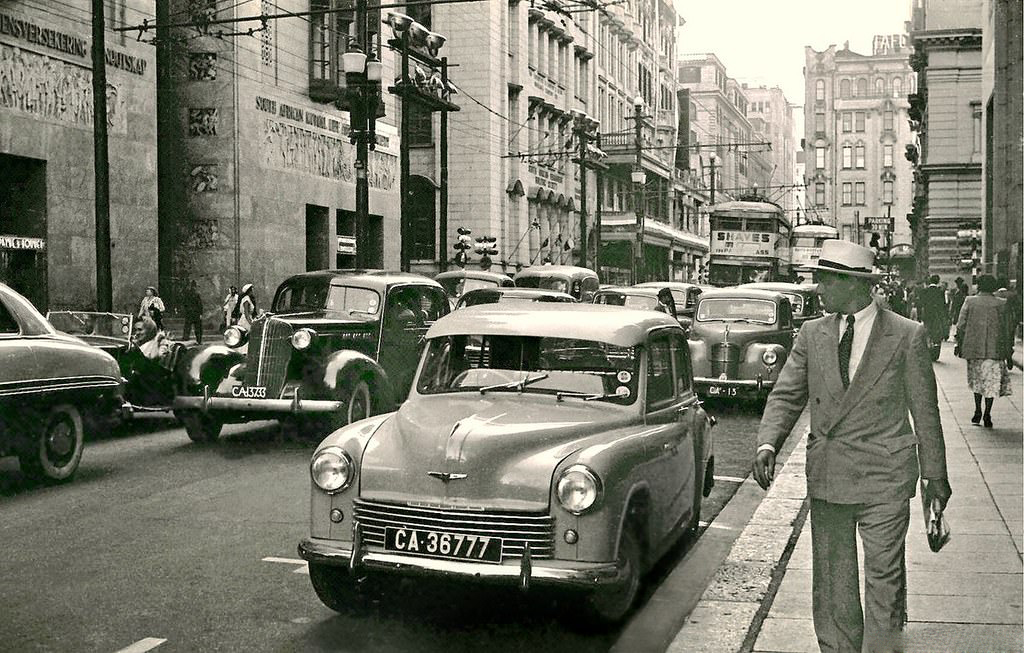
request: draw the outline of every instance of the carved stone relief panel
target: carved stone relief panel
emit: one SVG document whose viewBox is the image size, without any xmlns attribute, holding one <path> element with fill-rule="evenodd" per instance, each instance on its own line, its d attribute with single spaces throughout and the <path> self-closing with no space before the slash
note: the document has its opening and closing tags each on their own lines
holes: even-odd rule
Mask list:
<svg viewBox="0 0 1024 653">
<path fill-rule="evenodd" d="M 190 81 L 209 81 L 216 80 L 217 76 L 217 54 L 210 52 L 189 52 L 189 67 L 188 72 Z"/>
<path fill-rule="evenodd" d="M 218 134 L 219 113 L 218 109 L 214 107 L 206 107 L 202 108 L 189 108 L 188 112 L 188 126 L 189 136 L 214 136 Z"/>
</svg>

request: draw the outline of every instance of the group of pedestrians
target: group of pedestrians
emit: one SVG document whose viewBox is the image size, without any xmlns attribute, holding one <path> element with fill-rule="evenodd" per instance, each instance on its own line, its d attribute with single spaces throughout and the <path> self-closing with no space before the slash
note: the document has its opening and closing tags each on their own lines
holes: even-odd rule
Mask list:
<svg viewBox="0 0 1024 653">
<path fill-rule="evenodd" d="M 221 310 L 222 316 L 221 331 L 233 325 L 239 325 L 248 329 L 258 312 L 253 284 L 243 284 L 240 294 L 236 286 L 232 285 L 222 304 Z M 141 301 L 137 315 L 146 342 L 159 341 L 167 338 L 164 320 L 167 310 L 165 303 L 154 286 L 148 286 Z M 187 339 L 194 334 L 196 341 L 201 344 L 203 340 L 203 302 L 195 280 L 190 280 L 179 296 L 180 313 L 184 321 L 181 339 Z"/>
</svg>

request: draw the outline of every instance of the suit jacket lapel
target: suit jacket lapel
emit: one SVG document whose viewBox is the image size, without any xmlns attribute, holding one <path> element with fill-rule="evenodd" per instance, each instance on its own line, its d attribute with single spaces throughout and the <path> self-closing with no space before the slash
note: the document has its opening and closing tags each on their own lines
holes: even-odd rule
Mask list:
<svg viewBox="0 0 1024 653">
<path fill-rule="evenodd" d="M 887 311 L 880 308 L 877 313 L 865 349 L 849 387 L 842 396 L 842 400 L 832 423 L 838 422 L 878 380 L 885 368 L 893 358 L 899 342 L 898 334 L 891 329 L 891 323 Z"/>
</svg>

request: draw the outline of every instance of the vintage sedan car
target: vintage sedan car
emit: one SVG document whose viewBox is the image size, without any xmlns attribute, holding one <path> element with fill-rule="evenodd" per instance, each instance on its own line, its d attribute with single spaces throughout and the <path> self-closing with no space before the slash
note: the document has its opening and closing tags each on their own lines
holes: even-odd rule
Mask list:
<svg viewBox="0 0 1024 653">
<path fill-rule="evenodd" d="M 299 274 L 285 280 L 276 290 L 271 310 L 254 320 L 250 332 L 236 326 L 225 331 L 224 343 L 197 347 L 186 352 L 180 365 L 185 376 L 181 385 L 190 393 L 174 398 L 175 415 L 182 421 L 191 440 L 199 442 L 216 440 L 224 423 L 276 418 L 303 431 L 326 433 L 343 424 L 392 410 L 408 392 L 426 331 L 438 318 L 449 312 L 449 304 L 441 284 L 414 274 L 361 270 L 330 270 Z"/>
<path fill-rule="evenodd" d="M 60 333 L 41 315 L 29 301 L 9 287 L 0 282 L 0 456 L 17 455 L 22 472 L 30 478 L 51 482 L 66 481 L 72 477 L 80 464 L 86 435 L 102 430 L 121 417 L 128 407 L 124 399 L 120 371 L 116 362 L 111 356 L 71 336 Z"/>
<path fill-rule="evenodd" d="M 435 275 L 434 280 L 441 284 L 453 304 L 465 293 L 477 289 L 490 289 L 514 287 L 515 283 L 511 277 L 503 273 L 462 268 L 443 272 Z"/>
<path fill-rule="evenodd" d="M 782 293 L 748 288 L 730 288 L 704 292 L 698 301 L 694 320 L 689 335 L 695 388 L 702 397 L 765 399 L 773 387 L 792 346 L 793 326 L 790 302 Z"/>
<path fill-rule="evenodd" d="M 821 316 L 823 311 L 816 284 L 803 284 L 776 282 L 759 282 L 740 285 L 739 288 L 749 288 L 767 290 L 781 293 L 789 299 L 792 309 L 794 329 L 796 331 L 807 321 Z"/>
<path fill-rule="evenodd" d="M 478 306 L 461 309 L 438 321 L 427 333 L 427 343 L 409 399 L 394 413 L 363 420 L 330 434 L 311 457 L 311 535 L 299 543 L 299 554 L 308 561 L 312 586 L 325 605 L 342 612 L 363 599 L 363 579 L 421 575 L 497 583 L 522 588 L 558 588 L 579 594 L 578 604 L 588 618 L 603 622 L 620 621 L 634 603 L 644 575 L 680 537 L 698 527 L 702 499 L 713 486 L 712 421 L 692 391 L 688 346 L 675 318 L 653 312 L 580 304 L 536 304 L 525 307 Z"/>
<path fill-rule="evenodd" d="M 570 294 L 547 290 L 507 287 L 501 288 L 485 289 L 481 288 L 464 293 L 456 304 L 456 309 L 474 305 L 501 303 L 517 303 L 550 302 L 572 303 L 576 301 Z"/>
<path fill-rule="evenodd" d="M 631 287 L 627 286 L 619 287 L 612 286 L 598 290 L 592 303 L 645 310 L 655 310 L 675 317 L 677 308 L 673 294 L 667 289 Z"/>
<path fill-rule="evenodd" d="M 516 274 L 515 281 L 517 287 L 553 290 L 570 294 L 577 302 L 590 303 L 599 287 L 599 279 L 597 273 L 587 268 L 564 265 L 542 265 L 525 268 Z"/>
<path fill-rule="evenodd" d="M 169 410 L 176 394 L 178 378 L 175 373 L 176 363 L 187 343 L 172 343 L 166 355 L 154 360 L 148 359 L 134 343 L 132 338 L 136 323 L 133 315 L 90 311 L 61 310 L 48 312 L 46 318 L 58 331 L 74 336 L 88 344 L 107 352 L 117 361 L 125 384 L 125 396 L 132 407 L 131 413 Z"/>
<path fill-rule="evenodd" d="M 709 287 L 683 282 L 654 281 L 641 283 L 633 286 L 639 288 L 654 288 L 659 289 L 666 288 L 672 293 L 676 308 L 676 316 L 685 329 L 690 327 L 697 301 L 702 292 Z"/>
</svg>

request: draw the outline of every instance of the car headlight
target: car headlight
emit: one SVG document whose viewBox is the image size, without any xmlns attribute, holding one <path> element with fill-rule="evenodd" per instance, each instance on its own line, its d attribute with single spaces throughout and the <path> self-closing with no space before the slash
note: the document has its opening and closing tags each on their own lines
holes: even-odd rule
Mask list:
<svg viewBox="0 0 1024 653">
<path fill-rule="evenodd" d="M 247 337 L 247 332 L 243 327 L 233 326 L 227 329 L 224 334 L 224 341 L 227 346 L 233 348 L 241 346 L 245 341 Z"/>
<path fill-rule="evenodd" d="M 292 346 L 297 350 L 304 350 L 310 347 L 316 337 L 316 332 L 308 328 L 303 328 L 298 330 L 292 335 L 291 340 Z"/>
<path fill-rule="evenodd" d="M 327 447 L 316 454 L 310 464 L 310 471 L 313 482 L 321 489 L 330 493 L 335 493 L 345 489 L 350 485 L 353 476 L 354 466 L 351 457 L 342 449 L 338 447 Z"/>
<path fill-rule="evenodd" d="M 557 498 L 562 507 L 573 514 L 582 514 L 594 506 L 599 499 L 602 491 L 600 480 L 594 472 L 584 465 L 572 465 L 562 473 L 556 485 Z"/>
<path fill-rule="evenodd" d="M 778 359 L 777 354 L 775 350 L 766 350 L 762 355 L 762 360 L 765 365 L 772 365 L 776 363 Z"/>
</svg>

